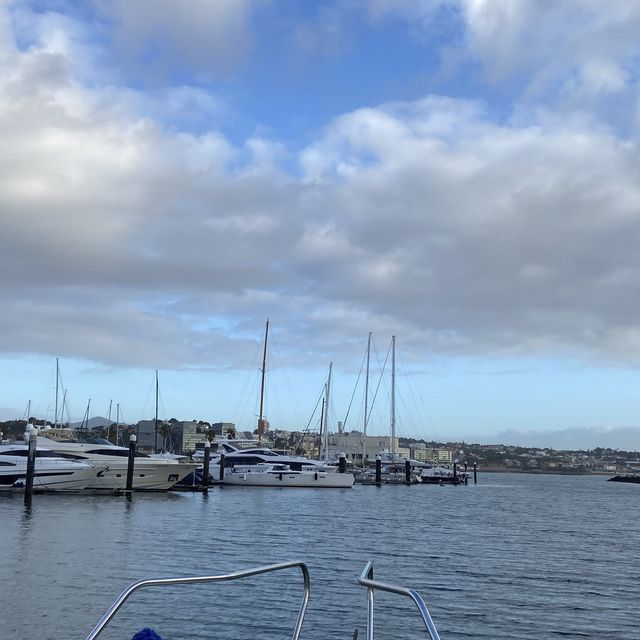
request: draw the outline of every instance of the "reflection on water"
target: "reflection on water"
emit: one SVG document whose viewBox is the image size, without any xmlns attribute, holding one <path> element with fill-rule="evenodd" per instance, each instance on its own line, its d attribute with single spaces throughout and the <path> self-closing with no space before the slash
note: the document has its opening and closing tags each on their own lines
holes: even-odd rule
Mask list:
<svg viewBox="0 0 640 640">
<path fill-rule="evenodd" d="M 0 497 L 0 638 L 11 640 L 61 640 L 84 638 L 126 584 L 142 577 L 221 573 L 284 560 L 303 559 L 311 570 L 312 593 L 302 638 L 350 638 L 356 626 L 363 637 L 366 614 L 366 594 L 356 580 L 366 561 L 373 559 L 376 578 L 416 588 L 425 598 L 443 639 L 482 638 L 587 638 L 636 639 L 640 625 L 634 594 L 639 565 L 640 533 L 635 521 L 639 486 L 608 483 L 601 477 L 534 476 L 486 474 L 475 487 L 356 487 L 351 490 L 212 488 L 208 494 L 136 494 L 132 498 L 35 495 L 31 511 L 24 508 L 21 496 Z M 101 637 L 123 640 L 144 626 L 152 626 L 166 639 L 253 638 L 290 638 L 302 593 L 302 579 L 296 569 L 287 572 L 253 577 L 241 583 L 165 587 L 136 593 Z M 376 600 L 376 638 L 425 637 L 419 620 L 408 600 L 381 593 Z"/>
</svg>

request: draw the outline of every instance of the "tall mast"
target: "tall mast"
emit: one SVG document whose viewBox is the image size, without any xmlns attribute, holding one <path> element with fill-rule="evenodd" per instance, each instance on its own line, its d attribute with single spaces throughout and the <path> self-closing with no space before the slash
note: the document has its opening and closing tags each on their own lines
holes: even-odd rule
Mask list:
<svg viewBox="0 0 640 640">
<path fill-rule="evenodd" d="M 267 347 L 269 323 L 269 319 L 267 319 L 265 329 L 264 345 L 262 367 L 260 398 L 260 403 L 258 425 L 258 441 L 261 442 L 261 439 L 264 428 L 263 414 L 264 402 L 265 375 L 266 369 Z"/>
<path fill-rule="evenodd" d="M 396 335 L 392 336 L 392 363 L 391 386 L 391 443 L 390 447 L 391 455 L 391 462 L 394 463 L 395 451 L 395 433 L 396 429 L 395 418 L 395 383 L 396 373 L 395 366 L 396 366 L 395 357 Z"/>
<path fill-rule="evenodd" d="M 85 431 L 88 431 L 88 425 L 89 415 L 91 398 L 90 400 L 89 398 L 84 418 L 82 424 L 84 427 Z"/>
<path fill-rule="evenodd" d="M 369 382 L 370 360 L 370 349 L 372 332 L 370 331 L 368 335 L 366 362 L 365 398 L 364 401 L 364 428 L 362 452 L 362 461 L 363 469 L 365 468 L 366 450 L 367 427 L 368 423 L 368 402 Z"/>
<path fill-rule="evenodd" d="M 108 412 L 107 423 L 107 430 L 106 439 L 109 440 L 110 432 L 111 417 L 112 407 L 112 400 L 110 400 Z"/>
<path fill-rule="evenodd" d="M 119 407 L 120 407 L 119 403 L 117 403 L 116 412 L 116 427 L 115 444 L 118 445 L 119 439 Z"/>
<path fill-rule="evenodd" d="M 56 376 L 55 399 L 55 407 L 54 424 L 54 428 L 57 428 L 58 422 L 58 404 L 59 382 L 59 360 L 60 359 L 56 358 Z"/>
<path fill-rule="evenodd" d="M 329 432 L 329 407 L 331 386 L 332 374 L 332 367 L 333 363 L 331 361 L 330 364 L 328 378 L 325 388 L 325 408 L 324 431 L 324 440 L 323 444 L 324 452 L 324 458 L 325 462 L 328 462 L 328 446 L 329 442 L 328 438 Z"/>
<path fill-rule="evenodd" d="M 318 460 L 321 460 L 324 444 L 324 436 L 323 438 L 324 430 L 324 420 L 326 397 L 326 382 L 324 388 L 325 393 L 322 400 L 322 404 L 320 418 L 320 430 L 319 439 L 318 456 Z"/>
<path fill-rule="evenodd" d="M 155 389 L 155 434 L 154 449 L 154 453 L 157 453 L 158 447 L 158 398 L 159 394 L 158 373 L 158 369 L 155 372 L 155 380 L 156 384 Z"/>
<path fill-rule="evenodd" d="M 67 395 L 67 390 L 65 389 L 63 393 L 62 405 L 60 414 L 61 418 L 60 422 L 62 427 L 62 425 L 64 420 L 64 414 L 66 408 L 67 416 L 67 426 L 70 423 L 69 412 L 66 399 Z"/>
</svg>

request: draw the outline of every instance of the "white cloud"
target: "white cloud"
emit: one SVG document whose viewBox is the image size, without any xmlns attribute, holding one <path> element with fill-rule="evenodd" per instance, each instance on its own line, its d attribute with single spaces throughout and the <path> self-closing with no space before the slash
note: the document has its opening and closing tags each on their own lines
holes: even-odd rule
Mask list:
<svg viewBox="0 0 640 640">
<path fill-rule="evenodd" d="M 190 0 L 186 2 L 179 0 L 117 0 L 113 2 L 95 1 L 113 23 L 115 43 L 129 63 L 148 74 L 154 69 L 162 68 L 166 71 L 173 71 L 188 67 L 207 76 L 228 72 L 245 59 L 252 42 L 250 23 L 255 7 L 265 3 L 261 0 Z"/>
<path fill-rule="evenodd" d="M 334 119 L 303 151 L 290 153 L 284 144 L 258 135 L 236 146 L 214 127 L 200 135 L 166 129 L 151 117 L 139 117 L 138 102 L 147 99 L 128 87 L 87 85 L 73 63 L 74 47 L 49 46 L 48 31 L 28 47 L 19 48 L 5 25 L 0 50 L 0 133 L 4 146 L 0 162 L 0 215 L 4 239 L 0 268 L 13 276 L 2 281 L 4 351 L 61 353 L 106 362 L 145 364 L 157 357 L 153 337 L 160 337 L 174 366 L 197 366 L 234 361 L 234 350 L 219 334 L 207 335 L 193 328 L 207 318 L 226 317 L 228 324 L 269 315 L 289 332 L 291 352 L 318 361 L 311 347 L 330 352 L 345 349 L 344 336 L 365 335 L 369 329 L 406 335 L 403 341 L 417 358 L 427 353 L 571 355 L 634 362 L 640 359 L 637 238 L 640 234 L 640 164 L 637 143 L 622 140 L 590 117 L 563 118 L 540 110 L 501 125 L 491 122 L 480 103 L 436 97 L 357 110 Z M 194 101 L 216 111 L 205 94 L 182 87 L 167 107 L 180 109 Z"/>
</svg>

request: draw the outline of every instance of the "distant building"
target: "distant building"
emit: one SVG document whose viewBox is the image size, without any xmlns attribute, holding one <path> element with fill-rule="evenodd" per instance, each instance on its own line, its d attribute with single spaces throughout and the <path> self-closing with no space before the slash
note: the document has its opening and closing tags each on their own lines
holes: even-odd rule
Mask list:
<svg viewBox="0 0 640 640">
<path fill-rule="evenodd" d="M 453 460 L 453 455 L 451 449 L 436 448 L 416 447 L 412 446 L 410 449 L 410 457 L 416 460 L 427 462 L 434 464 L 451 464 Z"/>
<path fill-rule="evenodd" d="M 222 436 L 227 434 L 230 430 L 236 431 L 236 427 L 235 423 L 225 422 L 217 422 L 211 424 L 211 433 L 218 436 Z"/>
<path fill-rule="evenodd" d="M 202 448 L 207 438 L 207 427 L 195 421 L 174 421 L 158 421 L 158 427 L 157 448 L 166 450 L 178 454 L 190 454 L 198 448 Z M 143 450 L 153 451 L 155 447 L 155 420 L 140 421 L 137 425 L 138 447 Z"/>
<path fill-rule="evenodd" d="M 377 455 L 391 450 L 392 440 L 390 436 L 372 436 L 368 435 L 365 437 L 363 433 L 358 431 L 353 431 L 346 433 L 331 434 L 329 437 L 329 457 L 333 458 L 337 456 L 341 453 L 345 453 L 348 460 L 362 464 L 363 448 L 365 449 L 365 460 L 374 460 Z M 397 437 L 393 439 L 394 451 L 400 455 L 408 455 L 409 451 L 399 447 L 399 442 Z"/>
</svg>

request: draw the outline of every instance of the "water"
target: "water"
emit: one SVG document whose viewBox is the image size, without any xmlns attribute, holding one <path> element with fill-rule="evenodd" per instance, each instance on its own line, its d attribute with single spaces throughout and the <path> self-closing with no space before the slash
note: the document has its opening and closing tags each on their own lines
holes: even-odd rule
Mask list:
<svg viewBox="0 0 640 640">
<path fill-rule="evenodd" d="M 136 494 L 132 498 L 35 495 L 32 513 L 25 512 L 21 496 L 0 498 L 0 639 L 5 640 L 82 640 L 126 584 L 142 577 L 218 573 L 292 559 L 305 560 L 311 571 L 312 595 L 301 637 L 319 639 L 350 638 L 357 626 L 363 639 L 366 619 L 366 591 L 355 580 L 367 561 L 373 559 L 376 578 L 416 588 L 425 598 L 443 640 L 480 639 L 589 638 L 627 640 L 640 638 L 640 617 L 636 599 L 640 560 L 640 528 L 636 524 L 640 486 L 606 482 L 602 477 L 541 476 L 486 473 L 477 486 L 458 487 L 416 486 L 356 487 L 352 490 L 213 488 L 209 494 Z M 303 589 L 299 572 L 292 570 L 239 583 L 165 587 L 135 594 L 100 638 L 126 640 L 144 626 L 153 626 L 166 640 L 290 638 Z M 426 636 L 410 600 L 382 593 L 376 599 L 376 638 L 417 638 Z"/>
</svg>

